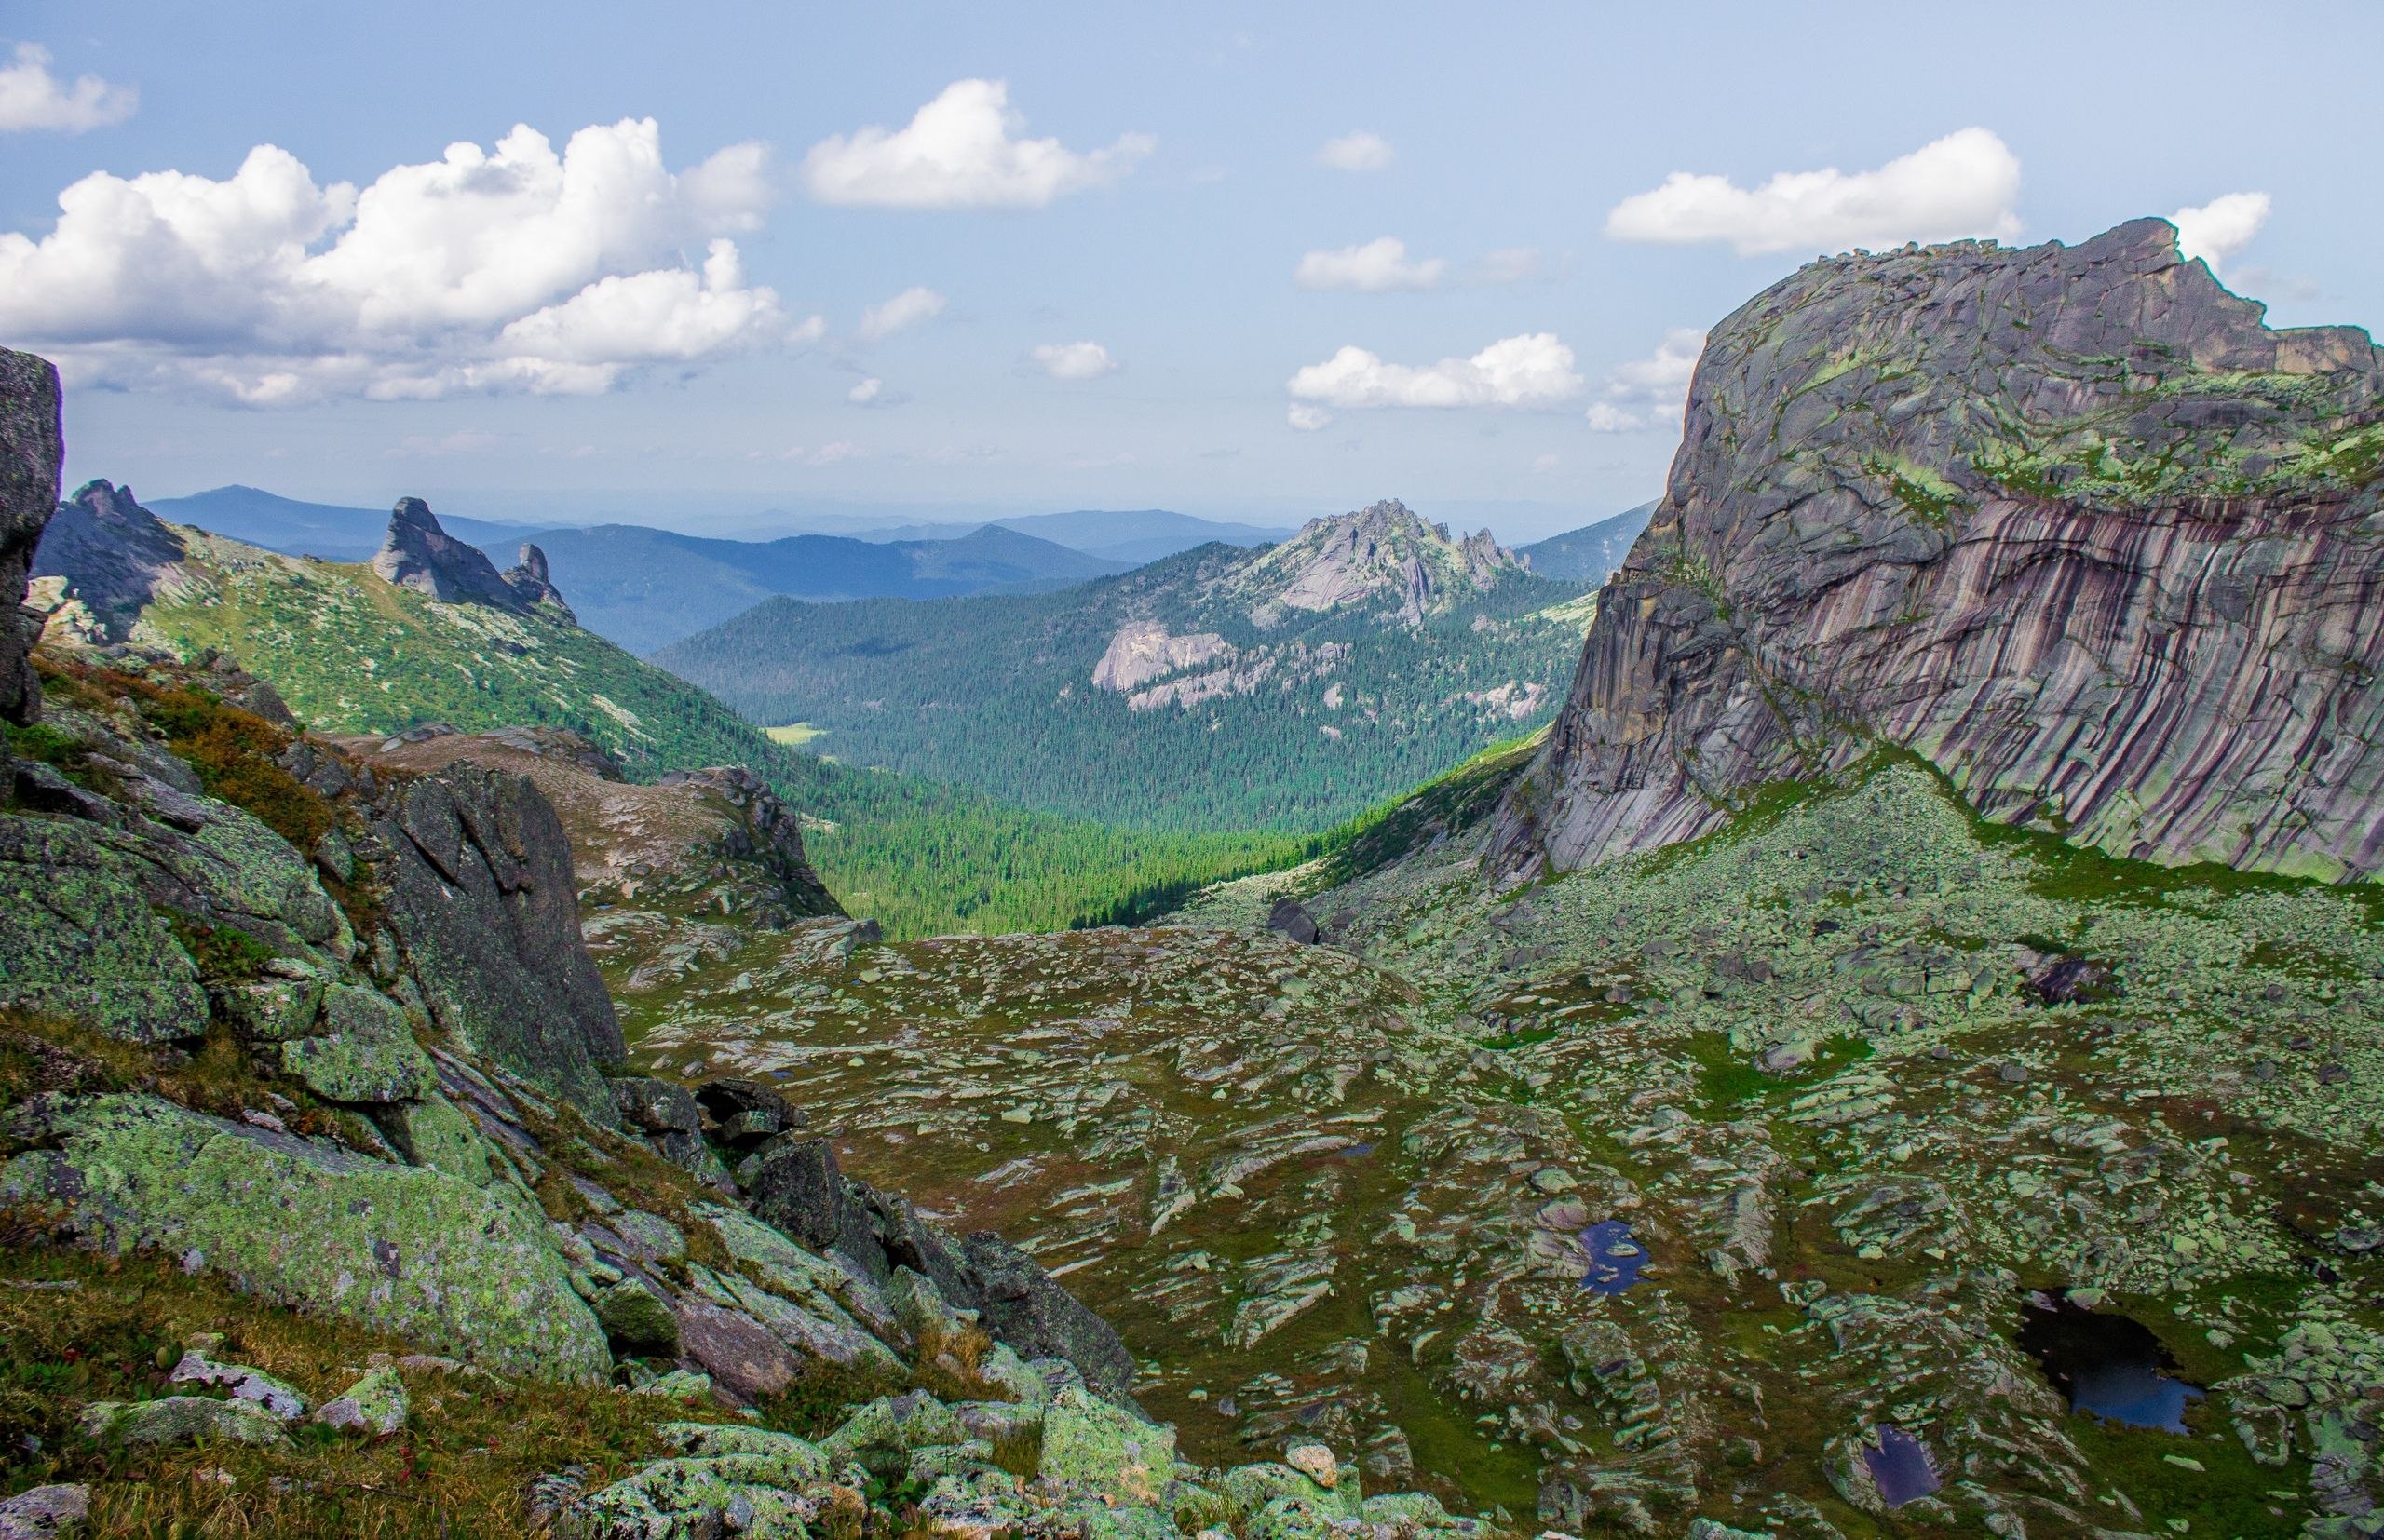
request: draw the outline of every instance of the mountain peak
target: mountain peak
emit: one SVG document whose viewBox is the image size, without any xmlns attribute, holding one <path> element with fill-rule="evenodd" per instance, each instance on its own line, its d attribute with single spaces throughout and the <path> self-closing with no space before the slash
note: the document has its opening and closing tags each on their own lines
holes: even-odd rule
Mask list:
<svg viewBox="0 0 2384 1540">
<path fill-rule="evenodd" d="M 39 543 L 31 570 L 33 576 L 63 579 L 60 600 L 79 601 L 81 608 L 63 627 L 93 642 L 124 641 L 145 605 L 179 580 L 186 549 L 181 537 L 136 501 L 130 488 L 94 479 L 59 505 Z"/>
<path fill-rule="evenodd" d="M 545 554 L 534 544 L 522 547 L 521 564 L 500 574 L 485 553 L 446 533 L 423 498 L 403 496 L 394 506 L 384 544 L 371 562 L 373 572 L 393 585 L 413 589 L 440 603 L 470 602 L 516 611 L 527 610 L 544 601 L 562 605 L 562 596 L 549 580 Z"/>
<path fill-rule="evenodd" d="M 1430 523 L 1397 499 L 1383 499 L 1356 511 L 1310 520 L 1297 534 L 1254 560 L 1237 586 L 1256 602 L 1251 617 L 1259 626 L 1272 625 L 1287 610 L 1321 611 L 1350 604 L 1388 601 L 1396 603 L 1398 618 L 1410 625 L 1526 568 L 1513 553 L 1499 546 L 1486 529 L 1458 539 L 1444 523 Z"/>
</svg>

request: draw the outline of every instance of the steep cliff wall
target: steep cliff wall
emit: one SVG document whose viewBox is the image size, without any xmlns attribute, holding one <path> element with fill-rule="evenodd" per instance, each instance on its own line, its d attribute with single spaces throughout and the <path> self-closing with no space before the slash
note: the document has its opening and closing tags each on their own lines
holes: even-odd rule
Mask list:
<svg viewBox="0 0 2384 1540">
<path fill-rule="evenodd" d="M 2384 355 L 2356 328 L 2278 331 L 2178 250 L 2172 226 L 2147 219 L 2079 245 L 2003 250 L 1983 243 L 1825 259 L 1765 291 L 1714 330 L 1693 382 L 1683 444 L 1650 526 L 1604 592 L 1566 706 L 1536 763 L 1499 806 L 1491 851 L 1504 875 L 1567 869 L 1711 831 L 1760 784 L 1845 764 L 1883 741 L 1921 753 L 1990 818 L 2044 826 L 2118 855 L 2348 879 L 2374 875 L 2384 858 Z"/>
<path fill-rule="evenodd" d="M 28 569 L 57 499 L 63 450 L 59 380 L 53 365 L 33 355 L 0 349 L 0 718 L 30 723 L 39 714 L 40 694 L 27 657 L 38 627 L 20 612 Z"/>
</svg>

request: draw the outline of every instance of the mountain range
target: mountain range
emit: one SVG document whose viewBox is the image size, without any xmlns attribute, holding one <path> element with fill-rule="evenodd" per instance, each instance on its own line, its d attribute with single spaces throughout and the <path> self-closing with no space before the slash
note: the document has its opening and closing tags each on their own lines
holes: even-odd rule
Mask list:
<svg viewBox="0 0 2384 1540">
<path fill-rule="evenodd" d="M 0 576 L 45 624 L 0 630 L 0 1349 L 14 1532 L 244 1527 L 305 1533 L 831 1534 L 1826 1540 L 1851 1535 L 2358 1537 L 2384 1512 L 2384 354 L 2357 328 L 2273 329 L 2156 219 L 2075 244 L 1914 246 L 1808 263 L 1709 330 L 1667 486 L 1613 575 L 1586 589 L 1612 535 L 1567 542 L 1568 582 L 1384 501 L 1256 551 L 1212 545 L 1046 594 L 759 606 L 667 655 L 759 691 L 756 717 L 825 701 L 831 749 L 866 741 L 1013 773 L 1020 794 L 1308 817 L 1428 737 L 1432 778 L 1321 835 L 1245 844 L 1192 892 L 1221 844 L 1148 834 L 1136 866 L 1103 826 L 1009 810 L 976 792 L 790 753 L 709 695 L 578 628 L 542 549 L 493 562 L 408 499 L 370 564 L 301 561 L 159 520 L 103 481 L 59 505 L 56 374 L 0 351 Z M 874 870 L 953 886 L 884 931 L 836 865 L 875 829 L 901 832 Z M 1040 901 L 1158 872 L 1168 913 Z"/>
<path fill-rule="evenodd" d="M 823 735 L 814 746 L 844 760 L 958 782 L 1030 807 L 1141 828 L 1321 830 L 1546 719 L 1568 676 L 1589 608 L 1582 585 L 1538 577 L 1484 533 L 1459 540 L 1393 501 L 1309 524 L 1291 540 L 1254 551 L 1210 544 L 1115 576 L 1051 593 L 815 606 L 779 599 L 659 652 L 653 659 L 765 723 L 802 723 Z"/>
<path fill-rule="evenodd" d="M 1596 586 L 1621 566 L 1657 506 L 1652 500 L 1590 525 L 1518 547 L 1517 554 L 1527 561 L 1533 572 L 1545 577 Z"/>
</svg>

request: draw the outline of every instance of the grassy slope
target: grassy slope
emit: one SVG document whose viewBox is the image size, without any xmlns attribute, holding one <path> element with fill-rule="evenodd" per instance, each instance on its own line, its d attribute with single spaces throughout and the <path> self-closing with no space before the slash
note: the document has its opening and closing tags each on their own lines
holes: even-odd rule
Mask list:
<svg viewBox="0 0 2384 1540">
<path fill-rule="evenodd" d="M 366 567 L 283 558 L 218 537 L 193 538 L 195 586 L 151 606 L 144 635 L 185 652 L 213 646 L 277 686 L 302 718 L 332 731 L 387 732 L 436 721 L 468 730 L 527 723 L 570 727 L 604 745 L 641 776 L 707 764 L 748 763 L 816 822 L 806 840 L 822 876 L 853 912 L 877 916 L 895 936 L 1059 927 L 1107 909 L 1118 895 L 1177 882 L 1205 880 L 1288 859 L 1292 842 L 1273 836 L 1143 834 L 1006 807 L 977 792 L 824 762 L 774 743 L 713 697 L 552 615 L 519 617 L 472 605 L 438 605 L 378 579 Z"/>
</svg>

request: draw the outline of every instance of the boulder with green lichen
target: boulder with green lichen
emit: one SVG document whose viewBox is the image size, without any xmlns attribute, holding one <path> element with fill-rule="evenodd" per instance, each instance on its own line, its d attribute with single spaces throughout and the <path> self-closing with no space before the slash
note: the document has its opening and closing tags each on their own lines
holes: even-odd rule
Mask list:
<svg viewBox="0 0 2384 1540">
<path fill-rule="evenodd" d="M 58 1203 L 82 1242 L 108 1250 L 154 1250 L 229 1276 L 244 1289 L 298 1310 L 355 1319 L 496 1369 L 565 1379 L 594 1378 L 609 1365 L 602 1328 L 571 1290 L 562 1261 L 534 1221 L 513 1205 L 440 1170 L 372 1160 L 334 1144 L 208 1116 L 145 1095 L 119 1094 L 77 1101 L 50 1097 L 20 1111 L 17 1131 L 44 1143 L 0 1167 L 0 1201 Z"/>
</svg>

